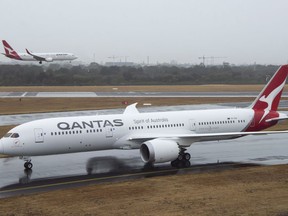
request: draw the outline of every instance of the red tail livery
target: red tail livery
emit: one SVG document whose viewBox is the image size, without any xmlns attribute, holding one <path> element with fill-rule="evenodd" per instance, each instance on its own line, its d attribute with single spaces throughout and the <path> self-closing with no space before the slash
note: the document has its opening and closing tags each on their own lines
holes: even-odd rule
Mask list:
<svg viewBox="0 0 288 216">
<path fill-rule="evenodd" d="M 251 106 L 255 113 L 254 115 L 254 119 L 252 123 L 247 130 L 248 131 L 262 130 L 271 126 L 277 123 L 277 118 L 279 117 L 279 113 L 277 111 L 280 100 L 286 81 L 288 73 L 288 65 L 282 65 L 270 80 L 268 83 L 258 96 Z M 271 121 L 272 118 L 275 121 Z"/>
<path fill-rule="evenodd" d="M 18 60 L 22 60 L 21 58 L 15 50 L 4 40 L 2 40 L 3 46 L 4 46 L 5 54 L 3 53 L 6 57 Z"/>
</svg>

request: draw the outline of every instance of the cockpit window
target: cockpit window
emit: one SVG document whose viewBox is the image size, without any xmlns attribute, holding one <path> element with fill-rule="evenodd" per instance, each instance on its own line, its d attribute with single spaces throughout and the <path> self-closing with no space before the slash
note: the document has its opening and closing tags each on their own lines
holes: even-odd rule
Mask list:
<svg viewBox="0 0 288 216">
<path fill-rule="evenodd" d="M 18 138 L 19 136 L 19 134 L 17 133 L 13 133 L 11 136 L 11 138 Z"/>
<path fill-rule="evenodd" d="M 7 138 L 10 137 L 12 133 L 6 133 L 3 137 Z"/>
</svg>

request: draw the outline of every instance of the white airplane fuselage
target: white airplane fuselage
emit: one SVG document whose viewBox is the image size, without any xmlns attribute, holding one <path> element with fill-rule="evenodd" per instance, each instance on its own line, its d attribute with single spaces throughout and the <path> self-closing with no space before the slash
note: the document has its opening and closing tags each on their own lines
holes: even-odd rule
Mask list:
<svg viewBox="0 0 288 216">
<path fill-rule="evenodd" d="M 26 53 L 18 53 L 10 46 L 6 40 L 2 40 L 2 41 L 4 47 L 5 53 L 2 53 L 2 54 L 11 59 L 23 61 L 38 61 L 41 65 L 43 61 L 47 62 L 60 61 L 66 61 L 64 60 L 71 61 L 77 59 L 77 58 L 78 57 L 71 53 L 65 53 L 61 52 L 53 53 L 33 53 L 26 49 Z"/>
<path fill-rule="evenodd" d="M 204 133 L 239 132 L 244 131 L 252 121 L 254 116 L 253 110 L 249 109 L 227 109 L 187 111 L 162 112 L 129 114 L 85 116 L 77 117 L 54 118 L 32 121 L 16 127 L 8 133 L 17 133 L 20 137 L 3 137 L 0 141 L 6 144 L 2 146 L 2 153 L 10 155 L 21 156 L 29 156 L 91 151 L 113 149 L 130 149 L 139 148 L 142 142 L 141 140 L 137 141 L 129 140 L 130 136 L 146 134 L 158 136 L 165 133 L 179 134 Z M 196 138 L 179 139 L 175 138 L 183 146 L 190 146 L 193 142 L 200 141 L 204 141 Z M 222 140 L 228 138 L 218 138 Z M 208 137 L 204 140 L 210 140 Z"/>
<path fill-rule="evenodd" d="M 74 54 L 70 53 L 32 53 L 35 55 L 40 56 L 46 59 L 46 61 L 65 61 L 65 60 L 70 61 L 77 59 L 77 58 Z M 26 61 L 39 61 L 32 56 L 26 53 L 18 53 L 21 59 L 19 60 Z M 44 59 L 43 61 L 45 61 Z"/>
</svg>

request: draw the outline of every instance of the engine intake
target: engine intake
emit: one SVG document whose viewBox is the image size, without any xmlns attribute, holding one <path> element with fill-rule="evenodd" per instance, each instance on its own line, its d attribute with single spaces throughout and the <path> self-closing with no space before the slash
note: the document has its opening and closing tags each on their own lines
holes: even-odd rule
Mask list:
<svg viewBox="0 0 288 216">
<path fill-rule="evenodd" d="M 52 59 L 54 58 L 48 57 L 44 60 L 47 62 L 52 62 L 54 60 Z"/>
<path fill-rule="evenodd" d="M 179 145 L 175 141 L 171 140 L 159 139 L 152 139 L 154 140 L 147 141 L 143 143 L 140 147 L 140 149 L 141 159 L 145 162 L 156 163 L 160 163 L 167 162 L 175 160 L 178 156 L 180 151 Z"/>
</svg>

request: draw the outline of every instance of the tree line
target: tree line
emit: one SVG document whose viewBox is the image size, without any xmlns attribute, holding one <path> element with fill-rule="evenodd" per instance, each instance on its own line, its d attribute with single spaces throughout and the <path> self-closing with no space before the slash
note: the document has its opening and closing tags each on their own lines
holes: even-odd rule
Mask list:
<svg viewBox="0 0 288 216">
<path fill-rule="evenodd" d="M 272 76 L 279 66 L 273 65 L 259 65 L 237 66 L 216 66 L 204 67 L 199 65 L 188 67 L 183 67 L 164 65 L 127 67 L 129 66 L 110 66 L 110 67 L 99 65 L 94 62 L 87 66 L 82 65 L 65 67 L 57 64 L 52 64 L 46 67 L 34 65 L 0 65 L 0 86 L 62 86 L 107 85 L 188 85 L 211 84 L 261 84 L 266 83 L 268 79 Z"/>
</svg>

